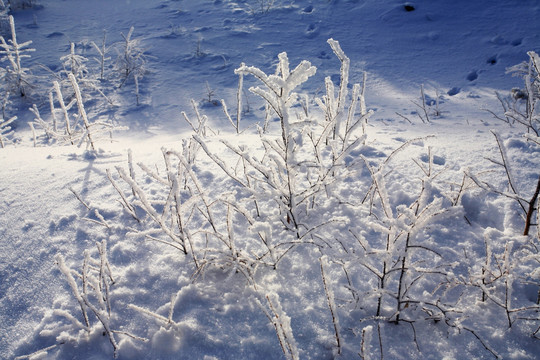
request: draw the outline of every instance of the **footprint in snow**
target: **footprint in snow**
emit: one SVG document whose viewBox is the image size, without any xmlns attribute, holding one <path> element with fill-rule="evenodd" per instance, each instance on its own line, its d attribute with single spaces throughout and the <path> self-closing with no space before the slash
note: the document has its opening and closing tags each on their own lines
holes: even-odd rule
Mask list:
<svg viewBox="0 0 540 360">
<path fill-rule="evenodd" d="M 495 65 L 497 62 L 497 56 L 495 55 L 487 59 L 486 63 L 490 65 Z"/>
<path fill-rule="evenodd" d="M 312 13 L 314 9 L 312 5 L 310 5 L 306 7 L 302 10 L 302 13 L 308 14 Z"/>
<path fill-rule="evenodd" d="M 523 38 L 517 38 L 511 41 L 499 35 L 497 35 L 490 39 L 490 43 L 497 45 L 511 45 L 515 47 L 521 45 L 523 41 Z"/>
<path fill-rule="evenodd" d="M 478 78 L 478 73 L 476 70 L 471 72 L 467 75 L 466 79 L 471 82 L 474 81 Z"/>
<path fill-rule="evenodd" d="M 305 36 L 310 39 L 316 37 L 319 33 L 319 29 L 316 25 L 312 23 L 313 24 L 309 24 L 305 31 Z"/>
<path fill-rule="evenodd" d="M 407 3 L 403 5 L 403 7 L 406 12 L 411 12 L 416 10 L 416 8 L 411 3 Z"/>
<path fill-rule="evenodd" d="M 449 96 L 453 96 L 458 94 L 461 90 L 462 89 L 458 87 L 454 87 L 447 92 L 447 93 Z"/>
<path fill-rule="evenodd" d="M 523 40 L 522 38 L 519 38 L 514 40 L 511 42 L 512 47 L 513 46 L 517 46 L 521 45 Z"/>
<path fill-rule="evenodd" d="M 445 165 L 446 161 L 445 158 L 440 156 L 434 155 L 433 158 L 433 163 L 437 165 Z M 420 160 L 423 162 L 427 163 L 429 162 L 429 158 L 428 154 L 423 154 L 420 156 Z"/>
<path fill-rule="evenodd" d="M 497 45 L 505 45 L 509 43 L 505 38 L 499 35 L 497 35 L 490 39 L 490 41 L 491 43 Z"/>
<path fill-rule="evenodd" d="M 331 59 L 331 57 L 327 52 L 323 50 L 324 51 L 321 51 L 317 57 L 320 59 L 322 59 L 326 60 Z"/>
<path fill-rule="evenodd" d="M 49 232 L 51 235 L 58 231 L 60 231 L 64 230 L 77 219 L 77 216 L 74 214 L 71 215 L 62 217 L 56 221 L 52 220 L 50 221 L 49 226 Z"/>
</svg>

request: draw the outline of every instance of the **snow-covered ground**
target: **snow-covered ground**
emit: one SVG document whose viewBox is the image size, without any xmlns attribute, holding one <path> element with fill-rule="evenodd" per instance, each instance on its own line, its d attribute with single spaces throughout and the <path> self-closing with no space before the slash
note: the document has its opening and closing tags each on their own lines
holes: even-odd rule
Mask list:
<svg viewBox="0 0 540 360">
<path fill-rule="evenodd" d="M 505 116 L 496 93 L 506 98 L 512 88 L 525 86 L 522 78 L 506 73 L 507 68 L 529 60 L 528 51 L 540 52 L 540 6 L 536 0 L 508 1 L 244 0 L 41 0 L 12 12 L 19 44 L 32 39 L 30 58 L 22 58 L 33 87 L 25 87 L 25 96 L 11 93 L 3 118 L 18 117 L 0 155 L 0 358 L 63 359 L 222 359 L 334 358 L 353 359 L 535 359 L 540 357 L 540 318 L 537 297 L 540 284 L 539 233 L 534 212 L 529 236 L 522 236 L 527 203 L 510 198 L 518 194 L 529 202 L 537 184 L 540 146 L 525 138 L 526 128 L 494 118 Z M 60 58 L 69 54 L 71 45 L 88 70 L 76 73 L 89 121 L 114 125 L 113 140 L 100 139 L 93 150 L 46 137 L 40 125 L 30 130 L 35 114 L 27 110 L 35 104 L 46 124 L 52 124 L 48 95 L 57 80 L 67 105 L 74 91 L 66 74 L 74 68 Z M 365 83 L 365 102 L 372 115 L 343 142 L 347 127 L 344 121 L 336 136 L 321 134 L 325 125 L 324 104 L 330 77 L 338 95 L 341 63 L 326 40 L 335 38 L 350 61 L 348 95 L 337 119 L 362 120 L 361 105 L 347 118 L 354 83 Z M 283 127 L 274 111 L 264 134 L 265 102 L 247 89 L 264 84 L 252 75 L 275 74 L 279 53 L 287 52 L 291 72 L 304 59 L 318 70 L 295 89 L 301 96 L 288 104 L 265 93 L 292 123 Z M 134 51 L 146 71 L 138 79 L 138 96 L 132 73 L 123 84 L 123 72 L 117 69 L 131 26 Z M 244 62 L 240 134 L 232 127 L 219 102 L 224 99 L 234 123 L 237 116 L 238 70 Z M 198 125 L 192 99 L 208 122 L 195 141 L 186 117 Z M 100 75 L 99 55 L 92 42 L 101 47 L 105 32 L 107 52 L 103 80 Z M 60 101 L 52 91 L 60 132 L 64 131 Z M 501 148 L 513 177 L 514 193 L 501 163 Z M 3 37 L 11 40 L 7 15 L 1 18 Z M 74 102 L 68 112 L 74 122 L 79 107 Z M 429 105 L 422 108 L 421 88 Z M 271 77 L 271 85 L 283 84 Z"/>
</svg>

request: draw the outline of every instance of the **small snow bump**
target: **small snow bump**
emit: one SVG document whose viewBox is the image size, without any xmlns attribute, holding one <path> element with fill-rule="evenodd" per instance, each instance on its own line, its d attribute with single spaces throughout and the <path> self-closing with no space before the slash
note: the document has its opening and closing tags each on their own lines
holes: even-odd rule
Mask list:
<svg viewBox="0 0 540 360">
<path fill-rule="evenodd" d="M 433 40 L 438 40 L 440 36 L 440 33 L 437 31 L 431 31 L 433 32 L 429 32 L 427 36 L 429 40 L 435 41 Z"/>
<path fill-rule="evenodd" d="M 49 34 L 45 37 L 49 38 L 52 38 L 64 36 L 65 35 L 61 32 L 54 32 Z"/>
<path fill-rule="evenodd" d="M 490 42 L 497 45 L 504 45 L 508 44 L 508 41 L 501 36 L 499 35 L 496 36 L 490 39 Z"/>
</svg>

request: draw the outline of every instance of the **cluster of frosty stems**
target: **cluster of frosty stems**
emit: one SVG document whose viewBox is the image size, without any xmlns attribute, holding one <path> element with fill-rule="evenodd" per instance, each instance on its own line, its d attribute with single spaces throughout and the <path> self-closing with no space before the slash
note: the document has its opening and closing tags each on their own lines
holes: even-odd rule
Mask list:
<svg viewBox="0 0 540 360">
<path fill-rule="evenodd" d="M 371 113 L 366 110 L 364 100 L 365 76 L 364 87 L 353 85 L 352 97 L 348 98 L 348 81 L 349 61 L 335 40 L 328 42 L 341 63 L 341 80 L 337 92 L 330 78 L 325 79 L 326 95 L 316 101 L 324 115 L 324 122 L 311 121 L 307 102 L 303 103 L 303 113 L 294 113 L 293 108 L 299 97 L 294 90 L 315 73 L 315 68 L 305 60 L 291 71 L 286 53 L 279 53 L 276 73 L 269 75 L 257 68 L 242 64 L 236 71 L 240 78 L 237 97 L 241 94 L 244 75 L 251 75 L 261 83 L 261 87 L 251 87 L 250 91 L 264 99 L 269 114 L 277 117 L 281 136 L 268 136 L 266 127 L 259 132 L 263 153 L 259 158 L 245 147 L 221 139 L 221 143 L 236 160 L 230 161 L 210 148 L 207 136 L 207 118 L 194 107 L 198 123 L 192 122 L 184 112 L 184 117 L 195 133 L 192 139 L 184 142 L 182 152 L 163 150 L 165 174 L 138 163 L 145 176 L 165 187 L 166 199 L 150 199 L 135 173 L 130 154 L 128 171 L 117 167 L 118 176 L 127 187 L 122 187 L 109 172 L 109 178 L 121 197 L 121 203 L 130 215 L 142 222 L 143 212 L 157 227 L 142 234 L 147 238 L 169 245 L 194 258 L 196 279 L 211 265 L 242 274 L 257 293 L 256 300 L 274 327 L 284 355 L 292 360 L 299 357 L 289 318 L 282 309 L 277 293 L 263 292 L 255 282 L 255 273 L 260 265 L 276 268 L 280 260 L 299 244 L 310 244 L 324 250 L 328 244 L 320 232 L 326 225 L 340 221 L 333 218 L 322 224 L 309 223 L 309 212 L 323 200 L 333 196 L 330 186 L 351 171 L 350 154 L 365 144 L 365 125 Z M 468 184 L 465 175 L 456 196 L 441 196 L 433 183 L 441 172 L 435 171 L 433 155 L 429 147 L 427 165 L 415 160 L 423 175 L 418 196 L 410 205 L 392 206 L 386 183 L 387 164 L 409 145 L 422 139 L 413 139 L 397 149 L 377 167 L 363 156 L 352 164 L 358 167 L 364 164 L 371 176 L 372 183 L 359 207 L 368 210 L 372 229 L 384 237 L 383 248 L 372 248 L 373 244 L 350 229 L 361 248 L 354 265 L 366 269 L 378 279 L 376 318 L 397 323 L 403 322 L 411 325 L 416 341 L 415 318 L 409 316 L 414 308 L 422 310 L 435 320 L 445 318 L 447 325 L 472 333 L 495 357 L 499 357 L 473 329 L 464 327 L 446 315 L 453 311 L 443 307 L 433 294 L 420 298 L 414 288 L 425 276 L 451 277 L 450 264 L 441 264 L 442 255 L 419 238 L 418 234 L 443 217 L 456 216 L 461 197 Z M 209 198 L 207 190 L 202 188 L 192 167 L 200 148 L 226 175 L 248 194 L 246 198 L 239 199 L 226 194 L 215 200 Z M 324 290 L 332 318 L 338 354 L 342 352 L 343 344 L 341 339 L 338 312 L 330 280 L 326 271 L 328 260 L 324 255 L 320 266 Z M 250 249 L 239 246 L 234 224 L 240 217 L 259 242 Z M 372 328 L 364 328 L 360 356 L 368 359 Z M 236 121 L 232 119 L 223 101 L 224 113 L 238 134 L 242 100 L 238 99 Z M 138 311 L 155 318 L 162 323 L 175 325 L 171 314 L 168 318 L 135 306 Z M 281 237 L 276 244 L 272 231 L 275 224 L 282 224 L 289 237 Z M 384 316 L 383 302 L 390 297 L 395 306 L 391 313 Z M 352 263 L 333 261 L 343 266 L 351 292 L 358 303 L 346 267 Z M 278 204 L 279 215 L 266 213 L 269 204 Z M 214 214 L 219 211 L 226 218 L 222 224 Z M 354 115 L 360 105 L 360 119 Z M 382 355 L 382 343 L 379 325 L 379 341 Z M 299 154 L 308 155 L 308 159 L 299 159 Z M 156 233 L 169 238 L 163 241 Z M 508 313 L 515 311 L 508 305 Z"/>
<path fill-rule="evenodd" d="M 0 54 L 2 57 L 2 61 L 8 60 L 9 65 L 4 70 L 9 92 L 25 96 L 30 86 L 29 78 L 30 76 L 29 69 L 22 65 L 22 59 L 28 58 L 31 56 L 26 53 L 35 51 L 35 49 L 29 48 L 27 47 L 33 42 L 30 40 L 23 43 L 18 43 L 15 28 L 14 18 L 10 14 L 9 19 L 11 34 L 11 39 L 6 41 L 3 36 L 0 36 Z"/>
<path fill-rule="evenodd" d="M 7 137 L 13 135 L 13 131 L 10 125 L 13 122 L 18 118 L 15 116 L 11 118 L 6 120 L 4 119 L 0 119 L 0 147 L 4 149 L 7 139 Z"/>
<path fill-rule="evenodd" d="M 34 145 L 36 145 L 37 138 L 35 130 L 36 126 L 42 128 L 45 133 L 47 139 L 79 146 L 83 143 L 87 142 L 87 147 L 93 151 L 96 150 L 95 143 L 97 139 L 103 133 L 111 133 L 114 129 L 119 130 L 126 129 L 121 127 L 115 127 L 113 124 L 98 120 L 91 121 L 86 111 L 81 91 L 76 76 L 70 72 L 68 75 L 70 85 L 74 93 L 72 100 L 66 103 L 64 93 L 63 95 L 59 81 L 53 81 L 53 90 L 48 95 L 52 124 L 41 116 L 38 107 L 34 104 L 30 110 L 34 115 L 34 122 L 29 124 L 33 133 L 34 141 Z M 77 104 L 77 111 L 72 111 L 72 108 Z M 58 109 L 55 104 L 60 105 Z M 61 114 L 59 119 L 58 113 Z"/>
<path fill-rule="evenodd" d="M 79 327 L 89 332 L 92 327 L 89 314 L 92 313 L 102 326 L 113 348 L 114 357 L 116 358 L 118 354 L 118 343 L 114 334 L 123 334 L 139 340 L 146 340 L 122 331 L 114 330 L 111 325 L 111 318 L 112 314 L 110 298 L 110 287 L 115 282 L 112 275 L 110 265 L 107 256 L 107 244 L 104 239 L 101 243 L 95 243 L 99 254 L 99 259 L 97 262 L 92 260 L 87 249 L 84 253 L 84 258 L 81 273 L 78 273 L 68 267 L 65 263 L 64 257 L 59 253 L 56 257 L 56 261 L 60 271 L 65 276 L 73 295 L 77 301 L 81 310 L 83 321 L 82 323 L 67 312 L 60 312 L 60 314 L 66 317 Z"/>
</svg>

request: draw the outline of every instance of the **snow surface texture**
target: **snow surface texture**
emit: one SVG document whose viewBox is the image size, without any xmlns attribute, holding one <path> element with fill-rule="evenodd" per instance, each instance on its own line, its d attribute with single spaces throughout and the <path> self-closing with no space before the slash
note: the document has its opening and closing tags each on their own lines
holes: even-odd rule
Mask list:
<svg viewBox="0 0 540 360">
<path fill-rule="evenodd" d="M 540 355 L 538 292 L 540 281 L 536 210 L 528 236 L 523 236 L 527 206 L 538 182 L 538 134 L 514 121 L 513 104 L 523 111 L 539 84 L 506 74 L 506 69 L 529 60 L 528 51 L 540 52 L 540 5 L 535 1 L 492 1 L 414 2 L 365 0 L 297 1 L 42 0 L 12 2 L 12 11 L 0 9 L 0 35 L 4 36 L 0 173 L 0 357 L 42 359 L 273 359 L 285 358 L 404 359 L 536 359 Z M 33 50 L 18 65 L 7 58 L 15 46 L 8 18 L 13 15 L 17 43 Z"/>
</svg>

